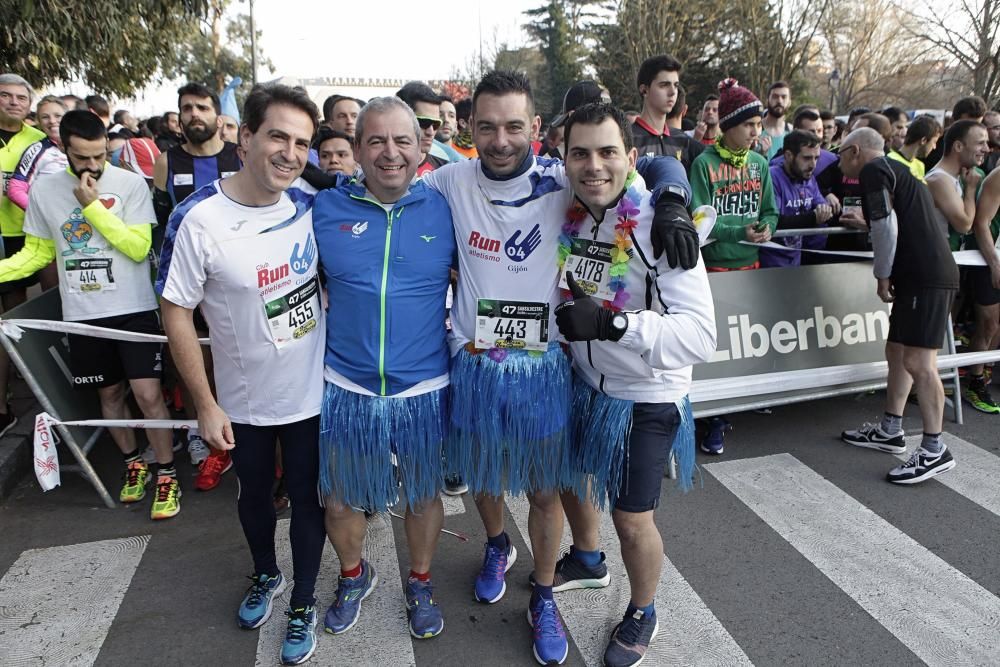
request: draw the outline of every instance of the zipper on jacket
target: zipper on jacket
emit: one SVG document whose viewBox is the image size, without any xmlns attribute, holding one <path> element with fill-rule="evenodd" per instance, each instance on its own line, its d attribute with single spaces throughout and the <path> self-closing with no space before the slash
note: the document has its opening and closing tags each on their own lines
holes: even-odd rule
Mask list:
<svg viewBox="0 0 1000 667">
<path fill-rule="evenodd" d="M 382 273 L 380 291 L 379 352 L 378 361 L 378 369 L 380 381 L 380 395 L 386 396 L 385 358 L 386 326 L 386 296 L 390 254 L 391 237 L 393 221 L 399 218 L 403 208 L 386 210 L 382 204 L 366 197 L 357 197 L 351 194 L 352 198 L 370 203 L 377 206 L 385 212 L 387 219 L 387 229 L 384 247 Z"/>
</svg>

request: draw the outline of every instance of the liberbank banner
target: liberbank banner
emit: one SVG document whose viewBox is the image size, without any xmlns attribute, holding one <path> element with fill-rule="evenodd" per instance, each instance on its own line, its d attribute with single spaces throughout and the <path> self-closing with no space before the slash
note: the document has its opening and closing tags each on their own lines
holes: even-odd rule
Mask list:
<svg viewBox="0 0 1000 667">
<path fill-rule="evenodd" d="M 696 365 L 693 372 L 694 380 L 732 378 L 737 382 L 743 376 L 880 361 L 884 361 L 884 348 L 889 326 L 889 306 L 878 299 L 870 262 L 848 263 L 726 272 L 708 274 L 714 299 L 718 341 L 717 351 L 710 362 Z M 695 404 L 698 414 L 715 413 L 724 405 L 714 401 Z M 768 394 L 767 399 L 774 403 L 791 402 L 794 392 Z M 725 401 L 730 407 L 754 403 L 753 397 Z"/>
</svg>

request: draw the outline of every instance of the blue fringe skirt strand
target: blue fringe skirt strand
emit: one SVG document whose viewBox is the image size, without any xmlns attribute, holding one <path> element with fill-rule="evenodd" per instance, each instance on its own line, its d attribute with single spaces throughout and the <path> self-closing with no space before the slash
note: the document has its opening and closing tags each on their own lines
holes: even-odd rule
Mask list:
<svg viewBox="0 0 1000 667">
<path fill-rule="evenodd" d="M 571 392 L 571 375 L 569 358 L 558 344 L 552 343 L 545 353 L 517 351 L 503 354 L 473 353 L 463 348 L 453 358 L 451 367 L 450 430 L 445 449 L 449 471 L 460 474 L 473 493 L 497 496 L 507 493 L 514 494 L 554 491 L 560 487 L 568 433 Z"/>
<path fill-rule="evenodd" d="M 405 502 L 411 509 L 437 496 L 443 483 L 442 448 L 447 422 L 447 388 L 411 397 L 399 398 L 362 395 L 326 382 L 320 424 L 320 490 L 323 495 L 345 505 L 374 512 L 384 512 L 399 501 L 400 481 Z"/>
<path fill-rule="evenodd" d="M 574 492 L 580 498 L 590 501 L 603 510 L 609 498 L 612 502 L 619 496 L 625 471 L 628 466 L 628 444 L 632 428 L 633 401 L 614 398 L 594 389 L 578 376 L 574 375 L 572 414 L 572 443 L 567 449 L 562 486 Z M 677 404 L 680 417 L 680 423 L 670 448 L 678 468 L 677 483 L 684 492 L 691 488 L 695 457 L 694 439 L 694 423 L 690 401 L 686 396 Z"/>
</svg>

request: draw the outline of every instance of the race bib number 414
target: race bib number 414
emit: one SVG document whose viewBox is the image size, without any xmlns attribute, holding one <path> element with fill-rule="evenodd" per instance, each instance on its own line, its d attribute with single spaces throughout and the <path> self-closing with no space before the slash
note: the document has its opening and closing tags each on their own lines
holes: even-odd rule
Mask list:
<svg viewBox="0 0 1000 667">
<path fill-rule="evenodd" d="M 494 348 L 545 351 L 548 344 L 549 307 L 547 303 L 504 301 L 489 299 L 479 299 L 477 303 L 476 337 L 475 344 L 476 348 L 485 350 Z"/>
</svg>

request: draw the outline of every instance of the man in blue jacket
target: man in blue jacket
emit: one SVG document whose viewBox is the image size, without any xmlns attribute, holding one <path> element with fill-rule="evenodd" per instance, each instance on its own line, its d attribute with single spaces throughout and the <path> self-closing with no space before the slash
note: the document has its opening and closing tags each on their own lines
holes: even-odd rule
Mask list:
<svg viewBox="0 0 1000 667">
<path fill-rule="evenodd" d="M 442 195 L 413 180 L 421 158 L 418 121 L 412 110 L 396 97 L 375 99 L 363 108 L 356 122 L 355 154 L 364 179 L 318 193 L 314 206 L 314 227 L 329 299 L 320 444 L 320 489 L 326 501 L 326 527 L 342 568 L 335 600 L 326 613 L 325 630 L 336 635 L 347 631 L 359 621 L 361 601 L 373 591 L 378 575 L 361 554 L 367 526 L 364 511 L 385 512 L 403 496 L 411 569 L 405 590 L 410 632 L 416 639 L 436 636 L 443 628 L 442 613 L 433 600 L 429 569 L 444 517 L 438 491 L 442 484 L 442 445 L 445 432 L 449 359 L 445 326 L 445 299 L 455 248 L 450 209 Z"/>
</svg>

